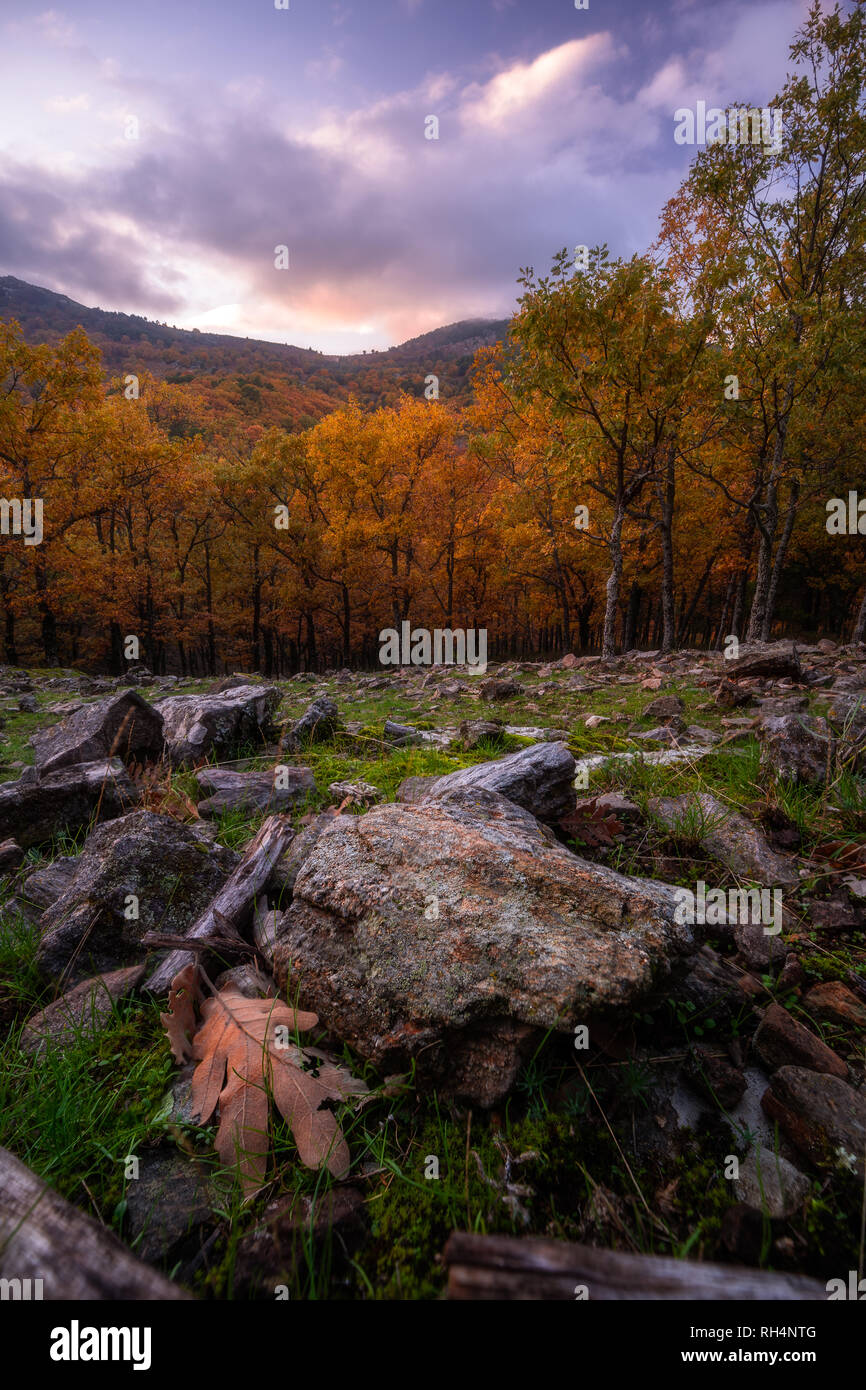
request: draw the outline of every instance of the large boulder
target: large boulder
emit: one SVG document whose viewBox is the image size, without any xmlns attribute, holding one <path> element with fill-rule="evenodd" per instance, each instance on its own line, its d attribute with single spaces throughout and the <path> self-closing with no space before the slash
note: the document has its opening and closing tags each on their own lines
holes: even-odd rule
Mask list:
<svg viewBox="0 0 866 1390">
<path fill-rule="evenodd" d="M 780 716 L 767 716 L 762 719 L 758 731 L 758 737 L 761 745 L 760 766 L 769 776 L 822 787 L 826 779 L 829 733 L 825 718 L 800 714 L 789 714 Z"/>
<path fill-rule="evenodd" d="M 117 756 L 126 764 L 154 761 L 161 756 L 163 748 L 163 720 L 161 715 L 135 692 L 128 690 L 103 700 L 81 706 L 55 726 L 35 733 L 32 738 L 37 768 L 44 774 L 62 767 L 104 760 Z"/>
<path fill-rule="evenodd" d="M 316 791 L 315 778 L 309 768 L 285 765 L 262 772 L 241 772 L 220 768 L 206 768 L 197 772 L 196 777 L 199 786 L 207 795 L 197 806 L 198 814 L 204 818 L 217 817 L 227 810 L 240 810 L 246 813 L 265 812 L 272 814 L 290 810 Z"/>
<path fill-rule="evenodd" d="M 170 816 L 140 810 L 96 829 L 86 841 L 70 885 L 42 916 L 43 934 L 37 950 L 37 962 L 45 976 L 70 982 L 141 962 L 147 951 L 140 940 L 149 930 L 182 935 L 196 921 L 240 860 L 238 854 L 214 842 L 206 827 L 198 823 L 186 826 Z"/>
<path fill-rule="evenodd" d="M 212 754 L 221 759 L 227 759 L 248 744 L 259 746 L 277 736 L 274 717 L 281 698 L 279 690 L 273 686 L 243 685 L 223 692 L 165 697 L 157 702 L 156 707 L 164 720 L 166 745 L 172 764 L 197 762 Z"/>
<path fill-rule="evenodd" d="M 535 744 L 499 759 L 486 762 L 438 777 L 411 777 L 404 780 L 396 792 L 398 801 L 412 803 L 436 800 L 455 790 L 483 790 L 500 794 L 545 822 L 556 822 L 574 808 L 576 797 L 574 785 L 575 758 L 561 741 Z"/>
<path fill-rule="evenodd" d="M 569 1031 L 598 1014 L 629 1010 L 694 942 L 689 928 L 675 921 L 675 890 L 656 881 L 633 879 L 577 858 L 528 812 L 494 792 L 468 787 L 417 805 L 386 804 L 361 816 L 339 816 L 323 829 L 298 871 L 291 907 L 277 922 L 274 964 L 276 981 L 304 1006 L 318 1012 L 327 1029 L 387 1072 L 417 1059 L 420 1076 L 478 1104 L 492 1104 L 510 1089 L 527 1045 L 543 1030 Z"/>
<path fill-rule="evenodd" d="M 24 849 L 48 840 L 61 829 L 73 833 L 95 820 L 109 820 L 122 814 L 135 804 L 139 796 L 119 757 L 108 760 L 65 766 L 44 775 L 34 768 L 27 768 L 16 781 L 0 784 L 0 839 L 14 834 L 19 845 Z"/>
</svg>

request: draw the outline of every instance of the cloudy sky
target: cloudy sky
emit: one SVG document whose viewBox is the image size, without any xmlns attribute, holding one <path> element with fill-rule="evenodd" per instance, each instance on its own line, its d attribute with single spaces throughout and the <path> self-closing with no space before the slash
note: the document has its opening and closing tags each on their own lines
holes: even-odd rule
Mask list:
<svg viewBox="0 0 866 1390">
<path fill-rule="evenodd" d="M 563 245 L 607 241 L 614 256 L 644 250 L 655 237 L 660 206 L 683 178 L 694 151 L 673 142 L 673 112 L 684 105 L 766 104 L 785 77 L 790 40 L 808 8 L 803 0 L 595 0 L 579 11 L 571 0 L 289 0 L 285 10 L 270 0 L 77 0 L 50 10 L 0 0 L 0 274 L 12 274 L 85 302 L 174 323 L 344 352 L 389 345 L 460 318 L 505 315 L 513 306 L 520 266 L 547 270 L 552 254 Z M 289 270 L 275 269 L 275 246 L 289 247 Z M 438 119 L 438 140 L 425 138 L 431 115 Z"/>
</svg>

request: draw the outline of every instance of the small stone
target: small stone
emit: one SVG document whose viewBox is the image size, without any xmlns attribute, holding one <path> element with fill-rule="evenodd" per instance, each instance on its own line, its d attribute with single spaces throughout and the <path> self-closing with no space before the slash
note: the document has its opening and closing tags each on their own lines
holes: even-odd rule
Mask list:
<svg viewBox="0 0 866 1390">
<path fill-rule="evenodd" d="M 800 1207 L 810 1191 L 810 1180 L 782 1156 L 762 1145 L 752 1149 L 740 1164 L 739 1175 L 733 1182 L 738 1200 L 764 1213 L 771 1219 L 782 1219 L 790 1216 Z"/>
<path fill-rule="evenodd" d="M 866 1097 L 839 1077 L 793 1066 L 782 1066 L 771 1078 L 769 1087 L 762 1098 L 762 1107 L 772 1122 L 778 1122 L 782 1131 L 797 1149 L 815 1163 L 843 1164 L 863 1179 L 866 1174 Z"/>
<path fill-rule="evenodd" d="M 483 682 L 480 688 L 481 699 L 488 703 L 508 700 L 523 694 L 523 688 L 515 681 L 508 679 L 496 679 Z"/>
<path fill-rule="evenodd" d="M 753 1050 L 769 1072 L 789 1066 L 806 1068 L 846 1080 L 849 1073 L 845 1062 L 821 1040 L 780 1005 L 774 1002 L 768 1006 L 753 1040 Z"/>
<path fill-rule="evenodd" d="M 338 803 L 349 801 L 353 804 L 362 805 L 370 805 L 382 800 L 383 794 L 380 789 L 364 781 L 351 782 L 335 782 L 329 785 L 328 791 L 331 798 Z"/>
<path fill-rule="evenodd" d="M 22 1031 L 20 1045 L 23 1051 L 34 1054 L 46 1041 L 73 1043 L 80 1035 L 95 1035 L 110 1018 L 116 1002 L 135 989 L 144 976 L 145 966 L 134 966 L 97 976 L 84 981 L 44 1008 L 28 1020 Z"/>
<path fill-rule="evenodd" d="M 666 695 L 658 698 L 650 703 L 643 712 L 641 719 L 653 719 L 666 721 L 682 714 L 684 707 L 683 702 L 677 695 Z"/>
<path fill-rule="evenodd" d="M 718 1049 L 707 1045 L 699 1045 L 694 1047 L 686 1069 L 686 1074 L 694 1088 L 710 1100 L 720 1105 L 726 1110 L 731 1110 L 736 1106 L 746 1090 L 746 1080 L 741 1069 L 733 1065 L 729 1058 L 718 1053 Z"/>
<path fill-rule="evenodd" d="M 806 1010 L 820 1022 L 847 1028 L 853 1027 L 866 1030 L 866 1006 L 845 985 L 838 981 L 820 983 L 812 987 L 804 997 L 802 1002 Z"/>
<path fill-rule="evenodd" d="M 24 859 L 24 852 L 14 838 L 8 838 L 0 844 L 0 874 L 6 874 L 12 872 L 22 864 Z"/>
</svg>

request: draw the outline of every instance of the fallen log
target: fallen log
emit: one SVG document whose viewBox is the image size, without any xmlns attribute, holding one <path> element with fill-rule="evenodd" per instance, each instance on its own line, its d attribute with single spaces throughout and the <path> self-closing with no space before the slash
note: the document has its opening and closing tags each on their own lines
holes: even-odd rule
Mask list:
<svg viewBox="0 0 866 1390">
<path fill-rule="evenodd" d="M 280 814 L 267 818 L 246 850 L 241 862 L 187 934 L 187 939 L 219 937 L 221 917 L 239 934 L 252 912 L 255 899 L 264 889 L 277 862 L 292 838 L 293 832 L 288 819 Z M 195 959 L 194 952 L 188 948 L 175 950 L 158 965 L 143 988 L 153 995 L 166 994 L 175 975 Z"/>
<path fill-rule="evenodd" d="M 7 1150 L 0 1148 L 0 1275 L 4 1297 L 54 1300 L 176 1300 L 192 1298 L 187 1292 L 138 1259 L 111 1232 L 61 1197 Z"/>
<path fill-rule="evenodd" d="M 454 1232 L 445 1246 L 444 1259 L 448 1269 L 448 1298 L 452 1300 L 484 1300 L 571 1301 L 587 1298 L 591 1301 L 643 1300 L 827 1300 L 826 1288 L 820 1282 L 801 1275 L 774 1274 L 747 1268 L 614 1251 L 542 1237 L 488 1236 Z"/>
</svg>

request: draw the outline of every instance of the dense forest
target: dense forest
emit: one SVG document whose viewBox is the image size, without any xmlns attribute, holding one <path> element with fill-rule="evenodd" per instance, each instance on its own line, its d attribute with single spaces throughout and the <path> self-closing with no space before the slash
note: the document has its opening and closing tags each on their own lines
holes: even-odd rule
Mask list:
<svg viewBox="0 0 866 1390">
<path fill-rule="evenodd" d="M 547 275 L 521 271 L 518 309 L 496 343 L 457 356 L 433 334 L 381 359 L 325 359 L 318 354 L 201 335 L 169 330 L 111 341 L 104 313 L 96 322 L 111 374 L 83 326 L 50 343 L 37 311 L 29 323 L 4 322 L 0 339 L 0 456 L 4 497 L 43 499 L 44 539 L 26 547 L 10 524 L 0 541 L 3 659 L 7 662 L 74 662 L 121 670 L 125 637 L 134 634 L 151 669 L 213 674 L 236 665 L 270 674 L 374 661 L 380 628 L 406 620 L 430 627 L 486 628 L 492 656 L 722 645 L 728 635 L 760 641 L 782 633 L 862 639 L 866 631 L 863 566 L 866 508 L 856 491 L 863 468 L 864 238 L 866 234 L 863 17 L 859 8 L 849 17 L 812 15 L 793 48 L 799 68 L 774 102 L 784 134 L 775 144 L 716 142 L 699 151 L 683 185 L 662 211 L 658 241 L 644 255 L 622 259 L 605 247 L 562 250 Z"/>
</svg>

